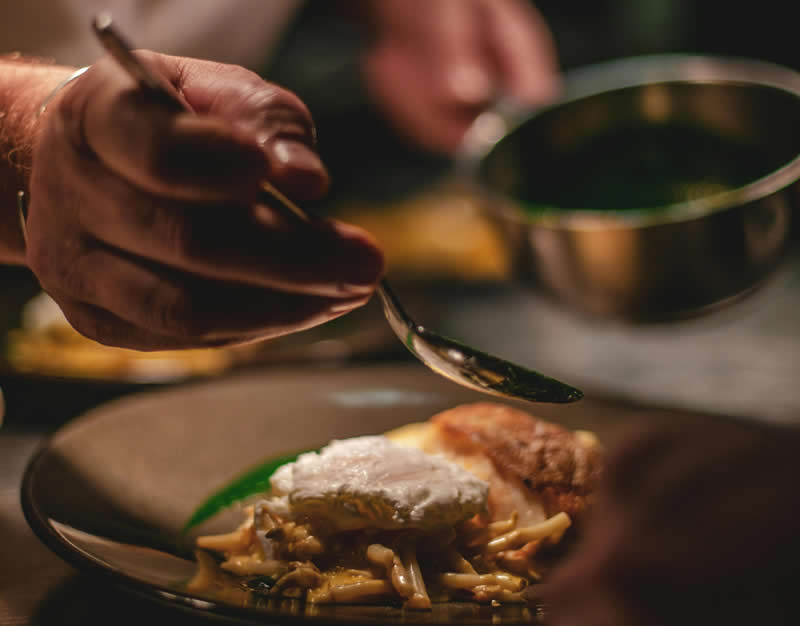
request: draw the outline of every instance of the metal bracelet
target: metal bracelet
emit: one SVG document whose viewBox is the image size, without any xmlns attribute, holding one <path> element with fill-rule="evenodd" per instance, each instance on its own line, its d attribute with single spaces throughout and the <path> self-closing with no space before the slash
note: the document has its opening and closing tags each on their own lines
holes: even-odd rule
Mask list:
<svg viewBox="0 0 800 626">
<path fill-rule="evenodd" d="M 61 91 L 68 85 L 80 77 L 88 70 L 90 66 L 86 66 L 75 71 L 59 83 L 48 95 L 42 102 L 37 110 L 36 117 L 39 118 L 44 114 L 48 106 Z M 27 244 L 27 231 L 26 227 L 28 207 L 26 192 L 20 189 L 17 193 L 17 198 L 18 216 L 24 243 Z"/>
<path fill-rule="evenodd" d="M 59 94 L 62 89 L 80 77 L 88 70 L 90 66 L 85 66 L 75 71 L 58 84 L 43 101 L 37 111 L 37 117 L 43 115 L 49 105 L 55 97 Z"/>
<path fill-rule="evenodd" d="M 25 192 L 22 190 L 17 191 L 17 202 L 19 222 L 23 239 L 23 243 L 27 246 L 27 231 L 26 227 L 27 215 L 27 200 Z"/>
</svg>

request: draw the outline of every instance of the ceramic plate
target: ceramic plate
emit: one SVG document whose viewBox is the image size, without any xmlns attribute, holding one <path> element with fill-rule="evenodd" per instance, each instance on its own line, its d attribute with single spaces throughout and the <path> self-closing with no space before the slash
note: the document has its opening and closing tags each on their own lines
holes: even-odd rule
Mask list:
<svg viewBox="0 0 800 626">
<path fill-rule="evenodd" d="M 193 535 L 229 530 L 240 521 L 238 511 L 226 511 L 200 526 L 191 537 L 179 533 L 194 508 L 212 492 L 249 467 L 282 453 L 314 448 L 335 438 L 379 433 L 409 422 L 424 420 L 436 412 L 462 402 L 486 399 L 436 376 L 421 366 L 411 365 L 362 368 L 252 372 L 228 379 L 130 396 L 87 413 L 59 430 L 30 463 L 22 487 L 23 509 L 32 528 L 51 549 L 77 567 L 100 574 L 150 598 L 217 615 L 270 623 L 335 623 L 518 624 L 536 620 L 529 610 L 518 606 L 490 607 L 453 603 L 437 605 L 432 612 L 413 612 L 385 606 L 306 607 L 296 602 L 235 595 L 203 596 L 190 594 L 184 587 L 194 572 Z M 592 428 L 603 438 L 626 416 L 625 411 L 613 406 L 584 401 L 571 406 L 529 405 L 537 414 L 572 427 Z"/>
</svg>

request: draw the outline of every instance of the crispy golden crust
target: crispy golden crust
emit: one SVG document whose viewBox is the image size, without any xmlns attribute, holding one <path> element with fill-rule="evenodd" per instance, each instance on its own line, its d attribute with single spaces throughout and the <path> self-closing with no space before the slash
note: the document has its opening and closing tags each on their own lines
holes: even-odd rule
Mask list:
<svg viewBox="0 0 800 626">
<path fill-rule="evenodd" d="M 599 446 L 588 443 L 572 432 L 560 426 L 538 419 L 519 409 L 492 403 L 477 403 L 451 408 L 432 417 L 431 422 L 439 432 L 437 439 L 460 454 L 482 452 L 490 459 L 498 472 L 508 479 L 520 480 L 528 489 L 539 497 L 548 516 L 563 511 L 576 518 L 586 509 L 589 498 L 597 483 L 602 469 L 602 453 Z"/>
</svg>

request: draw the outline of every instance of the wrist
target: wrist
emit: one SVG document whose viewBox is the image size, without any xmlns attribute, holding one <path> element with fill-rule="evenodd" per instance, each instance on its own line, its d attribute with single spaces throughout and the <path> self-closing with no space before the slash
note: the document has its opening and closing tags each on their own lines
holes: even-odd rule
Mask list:
<svg viewBox="0 0 800 626">
<path fill-rule="evenodd" d="M 25 248 L 18 215 L 17 190 L 27 190 L 33 161 L 33 154 L 39 132 L 38 112 L 43 101 L 63 79 L 72 73 L 75 69 L 58 66 L 50 66 L 23 59 L 13 59 L 9 61 L 0 61 L 0 131 L 0 263 L 25 264 Z"/>
</svg>

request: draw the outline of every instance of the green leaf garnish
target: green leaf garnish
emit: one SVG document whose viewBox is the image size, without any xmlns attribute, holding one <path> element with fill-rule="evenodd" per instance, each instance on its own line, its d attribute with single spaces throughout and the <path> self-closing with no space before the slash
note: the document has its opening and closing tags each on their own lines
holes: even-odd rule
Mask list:
<svg viewBox="0 0 800 626">
<path fill-rule="evenodd" d="M 268 594 L 269 592 L 275 584 L 276 580 L 274 578 L 267 576 L 254 576 L 244 581 L 243 585 L 246 589 L 260 593 Z"/>
<path fill-rule="evenodd" d="M 236 478 L 230 483 L 214 493 L 195 510 L 183 528 L 183 533 L 211 518 L 222 510 L 250 496 L 268 491 L 270 487 L 270 478 L 278 468 L 288 463 L 295 461 L 302 452 L 271 458 Z"/>
</svg>

